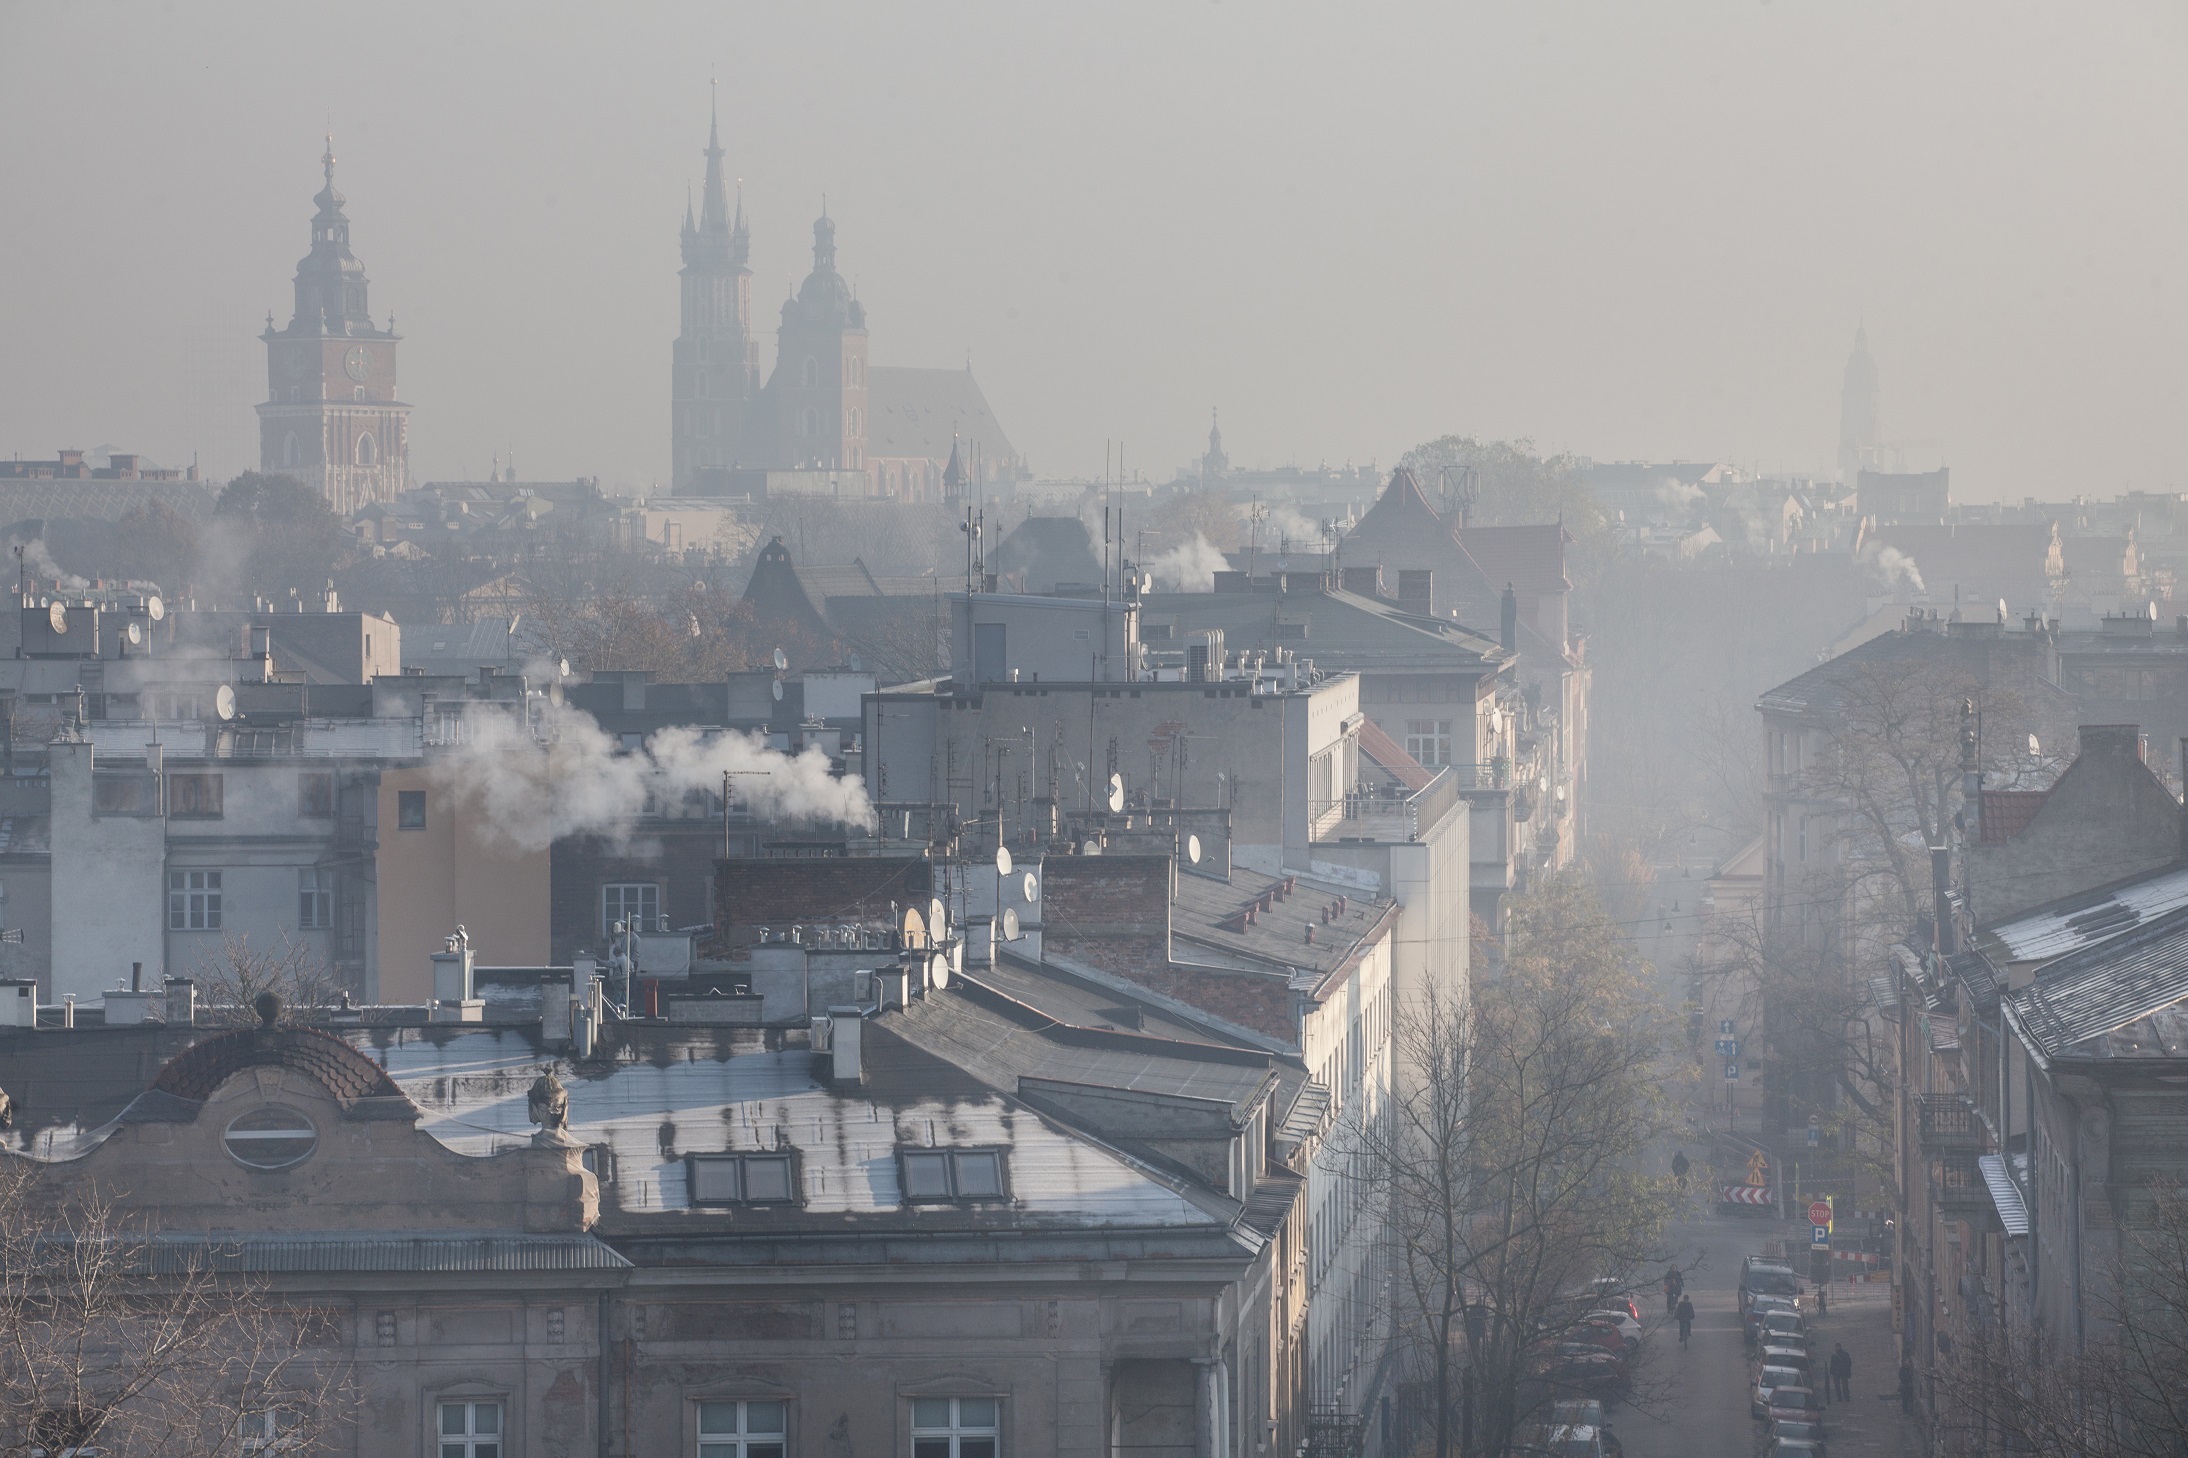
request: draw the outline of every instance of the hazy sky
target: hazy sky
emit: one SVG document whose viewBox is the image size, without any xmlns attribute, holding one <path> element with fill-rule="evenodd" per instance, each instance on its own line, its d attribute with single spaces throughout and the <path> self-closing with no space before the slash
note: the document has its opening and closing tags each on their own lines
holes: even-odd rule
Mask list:
<svg viewBox="0 0 2188 1458">
<path fill-rule="evenodd" d="M 1519 437 L 1605 459 L 1690 457 L 1825 470 L 1835 451 L 1839 376 L 1856 324 L 1866 319 L 1882 379 L 1887 434 L 1951 465 L 1964 498 L 2188 488 L 2177 428 L 2187 393 L 2188 21 L 2179 5 L 1829 0 L 1619 0 L 1596 4 L 997 3 L 512 5 L 0 3 L 0 452 L 32 456 L 106 441 L 223 475 L 255 463 L 266 310 L 286 322 L 329 116 L 375 315 L 396 312 L 419 478 L 476 474 L 512 443 L 523 475 L 641 484 L 667 475 L 669 344 L 677 324 L 677 230 L 705 137 L 709 71 L 719 75 L 728 165 L 744 178 L 763 357 L 825 191 L 878 364 L 973 365 L 1012 438 L 1044 475 L 1099 471 L 1107 438 L 1160 478 L 1201 448 L 1212 404 L 1241 463 L 1382 461 L 1440 432 Z"/>
</svg>

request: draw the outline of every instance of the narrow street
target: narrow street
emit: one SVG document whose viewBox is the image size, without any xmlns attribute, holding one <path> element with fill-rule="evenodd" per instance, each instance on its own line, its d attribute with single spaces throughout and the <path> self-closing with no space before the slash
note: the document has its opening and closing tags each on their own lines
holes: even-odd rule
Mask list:
<svg viewBox="0 0 2188 1458">
<path fill-rule="evenodd" d="M 1676 1324 L 1664 1318 L 1660 1292 L 1642 1304 L 1650 1333 L 1633 1400 L 1612 1408 L 1609 1419 L 1629 1458 L 1750 1458 L 1763 1450 L 1764 1425 L 1751 1418 L 1747 1388 L 1751 1362 L 1742 1340 L 1736 1295 L 1741 1261 L 1781 1229 L 1774 1222 L 1706 1216 L 1673 1225 L 1669 1235 L 1689 1265 L 1686 1288 L 1697 1317 L 1689 1347 L 1679 1349 Z M 1839 1342 L 1846 1346 L 1854 1361 L 1851 1402 L 1833 1402 L 1826 1415 L 1829 1451 L 1871 1458 L 1915 1458 L 1921 1449 L 1913 1426 L 1899 1413 L 1888 1285 L 1851 1285 L 1841 1280 L 1831 1288 L 1829 1314 L 1811 1317 L 1819 1368 Z"/>
</svg>

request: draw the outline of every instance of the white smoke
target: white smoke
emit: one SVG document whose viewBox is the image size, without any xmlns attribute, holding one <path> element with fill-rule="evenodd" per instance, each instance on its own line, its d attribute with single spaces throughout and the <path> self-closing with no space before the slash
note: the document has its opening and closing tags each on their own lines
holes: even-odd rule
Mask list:
<svg viewBox="0 0 2188 1458">
<path fill-rule="evenodd" d="M 794 757 L 768 747 L 759 736 L 732 731 L 712 735 L 684 726 L 659 731 L 640 748 L 626 750 L 589 715 L 576 708 L 539 703 L 529 728 L 513 713 L 476 706 L 465 717 L 462 741 L 432 762 L 435 783 L 485 821 L 489 838 L 534 852 L 572 835 L 596 835 L 621 845 L 649 804 L 669 810 L 704 792 L 720 792 L 724 771 L 733 771 L 731 796 L 737 808 L 770 819 L 867 828 L 875 818 L 863 782 L 832 776 L 828 756 L 816 746 Z"/>
<path fill-rule="evenodd" d="M 32 581 L 55 583 L 59 589 L 66 591 L 82 590 L 90 586 L 88 580 L 65 569 L 55 560 L 41 537 L 31 539 L 22 545 L 22 564 Z"/>
<path fill-rule="evenodd" d="M 1273 549 L 1280 543 L 1287 543 L 1292 550 L 1317 550 L 1322 546 L 1324 534 L 1322 524 L 1308 519 L 1287 503 L 1267 504 L 1262 546 Z"/>
<path fill-rule="evenodd" d="M 1150 579 L 1158 588 L 1187 592 L 1207 592 L 1213 590 L 1215 573 L 1228 569 L 1229 564 L 1223 553 L 1211 544 L 1204 535 L 1196 533 L 1191 541 L 1155 557 L 1144 565 Z"/>
<path fill-rule="evenodd" d="M 1927 589 L 1921 574 L 1913 558 L 1896 548 L 1872 543 L 1864 546 L 1856 559 L 1889 591 L 1895 591 L 1903 586 L 1913 593 L 1925 593 Z"/>
<path fill-rule="evenodd" d="M 1706 494 L 1700 486 L 1682 482 L 1672 477 L 1663 477 L 1658 480 L 1652 493 L 1655 500 L 1674 511 L 1683 511 L 1705 498 Z"/>
</svg>

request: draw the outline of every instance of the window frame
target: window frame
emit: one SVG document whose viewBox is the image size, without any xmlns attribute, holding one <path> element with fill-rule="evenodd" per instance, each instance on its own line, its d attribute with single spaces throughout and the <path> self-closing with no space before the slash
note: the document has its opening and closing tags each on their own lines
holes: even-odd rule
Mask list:
<svg viewBox="0 0 2188 1458">
<path fill-rule="evenodd" d="M 802 1167 L 796 1149 L 744 1150 L 686 1154 L 687 1195 L 691 1204 L 698 1208 L 796 1208 L 803 1205 Z M 746 1165 L 761 1162 L 784 1165 L 787 1173 L 787 1194 L 781 1197 L 752 1197 Z M 698 1192 L 700 1171 L 702 1167 L 718 1172 L 724 1169 L 734 1168 L 735 1195 L 702 1197 Z"/>
<path fill-rule="evenodd" d="M 987 1442 L 986 1458 L 1000 1458 L 1005 1402 L 1002 1394 L 965 1393 L 945 1396 L 909 1396 L 906 1410 L 907 1430 L 912 1458 L 919 1458 L 922 1443 L 946 1443 L 946 1448 L 931 1458 L 965 1458 L 964 1445 L 967 1439 Z M 928 1403 L 947 1403 L 949 1418 L 947 1426 L 919 1425 L 919 1406 Z M 986 1424 L 969 1425 L 964 1421 L 962 1405 L 967 1402 L 986 1403 L 991 1409 Z"/>
<path fill-rule="evenodd" d="M 428 807 L 425 788 L 405 789 L 397 788 L 396 793 L 396 827 L 398 831 L 422 831 L 428 829 Z M 416 810 L 416 816 L 414 821 L 410 813 L 414 805 Z"/>
<path fill-rule="evenodd" d="M 167 931 L 222 931 L 224 899 L 223 869 L 169 869 Z"/>
<path fill-rule="evenodd" d="M 692 1452 L 699 1458 L 786 1458 L 793 1404 L 788 1397 L 695 1396 L 690 1400 L 691 1414 Z M 750 1430 L 751 1407 L 764 1404 L 780 1409 L 780 1426 L 773 1432 Z M 732 1430 L 709 1430 L 704 1426 L 707 1408 L 736 1408 L 736 1427 Z"/>
<path fill-rule="evenodd" d="M 169 819 L 198 820 L 224 820 L 224 774 L 219 772 L 170 772 L 166 777 L 166 814 Z"/>
<path fill-rule="evenodd" d="M 331 868 L 316 866 L 298 867 L 298 929 L 306 931 L 331 930 L 334 924 L 335 908 L 335 878 Z"/>
<path fill-rule="evenodd" d="M 661 903 L 665 898 L 665 888 L 660 882 L 603 882 L 600 893 L 600 928 L 602 937 L 612 936 L 617 922 L 630 926 L 633 919 L 628 913 L 631 903 L 627 894 L 634 891 L 642 893 L 637 897 L 636 904 L 641 913 L 636 922 L 636 930 L 642 933 L 654 931 L 661 914 Z M 616 909 L 611 912 L 611 893 L 615 893 L 613 905 Z M 645 911 L 650 899 L 651 905 L 650 915 Z"/>
<path fill-rule="evenodd" d="M 303 819 L 331 819 L 336 817 L 338 803 L 335 776 L 331 771 L 301 771 L 298 776 L 298 818 Z M 367 634 L 366 650 L 368 657 L 370 652 L 370 640 Z M 323 800 L 314 792 L 323 788 L 324 794 Z M 322 803 L 324 808 L 314 808 Z"/>
<path fill-rule="evenodd" d="M 432 1452 L 439 1458 L 509 1458 L 512 1442 L 509 1419 L 512 1406 L 508 1394 L 499 1392 L 471 1393 L 456 1392 L 436 1395 L 428 1407 Z M 445 1430 L 445 1411 L 452 1407 L 463 1407 L 466 1412 L 464 1433 L 451 1434 Z M 476 1430 L 476 1415 L 480 1408 L 493 1408 L 496 1413 L 496 1431 L 482 1434 Z"/>
<path fill-rule="evenodd" d="M 1009 1202 L 1012 1198 L 1006 1147 L 997 1145 L 975 1146 L 900 1146 L 897 1155 L 900 1193 L 905 1204 L 962 1205 Z M 938 1156 L 943 1158 L 949 1189 L 947 1194 L 913 1193 L 911 1177 L 912 1160 Z M 993 1193 L 964 1194 L 960 1170 L 960 1159 L 981 1156 L 993 1158 L 997 1190 Z"/>
<path fill-rule="evenodd" d="M 1447 719 L 1410 719 L 1405 722 L 1406 730 L 1404 742 L 1407 753 L 1424 768 L 1437 768 L 1453 763 L 1452 753 L 1455 742 L 1455 721 Z M 1434 757 L 1424 757 L 1421 751 L 1425 744 Z"/>
</svg>

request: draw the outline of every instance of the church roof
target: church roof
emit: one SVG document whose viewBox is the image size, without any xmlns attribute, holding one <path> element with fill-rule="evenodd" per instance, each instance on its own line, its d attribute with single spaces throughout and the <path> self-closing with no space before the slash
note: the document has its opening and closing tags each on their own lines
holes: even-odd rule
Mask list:
<svg viewBox="0 0 2188 1458">
<path fill-rule="evenodd" d="M 980 460 L 995 466 L 1018 465 L 1018 457 L 970 370 L 872 366 L 868 371 L 867 453 L 870 457 L 922 459 L 943 463 L 958 440 L 979 448 Z"/>
<path fill-rule="evenodd" d="M 1495 582 L 1508 582 L 1520 593 L 1555 593 L 1572 589 L 1564 569 L 1564 549 L 1568 537 L 1558 522 L 1519 525 L 1468 527 L 1457 530 L 1456 537 L 1488 578 Z"/>
</svg>

